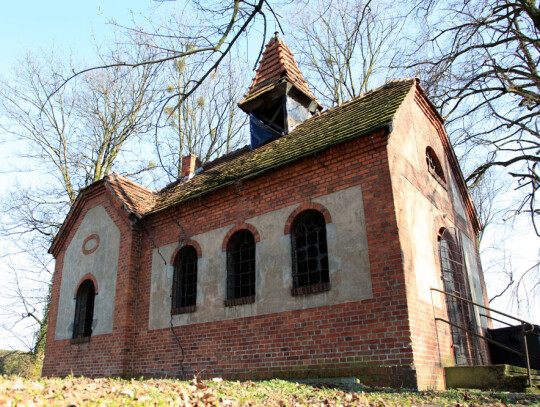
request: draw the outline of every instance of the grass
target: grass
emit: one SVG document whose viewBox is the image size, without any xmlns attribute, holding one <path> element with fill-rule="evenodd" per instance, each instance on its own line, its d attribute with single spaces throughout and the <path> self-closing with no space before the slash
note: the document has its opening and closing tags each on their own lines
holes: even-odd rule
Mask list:
<svg viewBox="0 0 540 407">
<path fill-rule="evenodd" d="M 190 381 L 183 381 L 168 379 L 138 379 L 126 380 L 114 378 L 99 378 L 95 379 L 70 377 L 60 378 L 25 379 L 17 376 L 0 376 L 0 406 L 32 405 L 85 406 L 167 406 L 171 405 L 188 406 L 326 406 L 475 406 L 515 406 L 540 405 L 540 396 L 535 394 L 455 390 L 443 391 L 419 391 L 412 389 L 384 389 L 368 388 L 358 384 L 335 386 L 321 384 L 309 385 L 280 380 L 274 380 L 255 382 L 250 381 L 242 382 L 217 379 L 204 381 L 196 378 Z"/>
<path fill-rule="evenodd" d="M 39 377 L 41 373 L 42 362 L 41 358 L 37 358 L 32 353 L 19 351 L 0 350 L 0 374 L 7 375 L 17 375 L 25 377 Z"/>
</svg>

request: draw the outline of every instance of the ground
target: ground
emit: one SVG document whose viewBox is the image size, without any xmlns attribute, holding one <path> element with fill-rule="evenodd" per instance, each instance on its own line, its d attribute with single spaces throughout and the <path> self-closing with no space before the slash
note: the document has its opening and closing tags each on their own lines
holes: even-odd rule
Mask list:
<svg viewBox="0 0 540 407">
<path fill-rule="evenodd" d="M 160 406 L 178 405 L 183 406 L 308 406 L 445 406 L 520 406 L 540 404 L 540 395 L 534 394 L 471 391 L 460 390 L 442 391 L 417 391 L 413 389 L 379 389 L 363 387 L 360 383 L 337 386 L 318 384 L 310 385 L 278 380 L 255 382 L 231 382 L 218 379 L 203 381 L 196 378 L 190 381 L 184 381 L 163 379 L 155 380 L 136 379 L 128 380 L 103 378 L 95 379 L 67 377 L 63 379 L 57 378 L 26 379 L 15 376 L 0 376 L 0 406 L 34 406 L 47 405 L 70 406 L 143 406 L 147 405 Z"/>
</svg>

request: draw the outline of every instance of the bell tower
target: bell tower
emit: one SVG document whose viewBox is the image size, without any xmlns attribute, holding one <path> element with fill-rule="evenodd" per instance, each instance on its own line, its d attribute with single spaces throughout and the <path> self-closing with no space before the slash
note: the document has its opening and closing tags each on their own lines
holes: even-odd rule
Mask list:
<svg viewBox="0 0 540 407">
<path fill-rule="evenodd" d="M 292 131 L 296 126 L 322 109 L 307 85 L 290 49 L 279 37 L 277 32 L 267 45 L 258 68 L 256 75 L 250 88 L 242 101 L 238 104 L 240 108 L 250 115 L 251 146 L 252 150 Z"/>
</svg>

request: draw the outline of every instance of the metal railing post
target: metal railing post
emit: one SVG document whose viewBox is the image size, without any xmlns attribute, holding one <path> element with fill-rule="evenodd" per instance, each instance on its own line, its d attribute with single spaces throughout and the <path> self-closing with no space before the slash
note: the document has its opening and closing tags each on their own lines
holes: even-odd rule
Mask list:
<svg viewBox="0 0 540 407">
<path fill-rule="evenodd" d="M 443 295 L 452 297 L 462 302 L 470 304 L 512 319 L 519 322 L 521 325 L 521 335 L 523 343 L 523 353 L 504 345 L 503 344 L 475 333 L 467 329 L 442 318 L 435 318 L 435 321 L 441 321 L 482 339 L 487 342 L 507 350 L 511 352 L 525 357 L 528 377 L 529 387 L 533 386 L 530 362 L 530 357 L 528 349 L 527 334 L 535 331 L 535 326 L 531 323 L 499 311 L 493 309 L 481 304 L 479 304 L 451 293 L 433 287 L 429 289 L 443 294 Z M 480 315 L 505 324 L 511 325 L 486 314 L 480 314 Z M 432 305 L 434 309 L 433 298 L 432 298 Z M 530 326 L 530 329 L 526 329 L 526 326 Z M 537 359 L 534 355 L 533 358 Z"/>
<path fill-rule="evenodd" d="M 531 372 L 529 355 L 528 351 L 528 347 L 527 338 L 525 330 L 524 324 L 522 321 L 521 326 L 521 334 L 526 361 L 527 373 L 528 375 L 529 387 L 532 387 L 533 383 L 532 384 L 532 379 Z"/>
</svg>

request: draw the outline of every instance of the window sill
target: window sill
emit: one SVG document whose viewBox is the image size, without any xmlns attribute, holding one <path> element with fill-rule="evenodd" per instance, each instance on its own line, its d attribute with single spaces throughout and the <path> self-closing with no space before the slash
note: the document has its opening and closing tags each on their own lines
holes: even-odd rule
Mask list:
<svg viewBox="0 0 540 407">
<path fill-rule="evenodd" d="M 89 343 L 91 338 L 92 337 L 88 336 L 86 337 L 72 338 L 70 341 L 70 342 L 72 345 L 77 344 Z"/>
<path fill-rule="evenodd" d="M 291 295 L 294 296 L 299 296 L 304 295 L 315 294 L 327 291 L 331 290 L 330 289 L 330 282 L 325 282 L 327 283 L 323 283 L 306 286 L 292 288 L 291 291 Z"/>
<path fill-rule="evenodd" d="M 225 306 L 228 307 L 240 305 L 250 304 L 255 302 L 255 297 L 254 295 L 252 296 L 243 297 L 231 299 L 226 299 L 224 302 Z"/>
<path fill-rule="evenodd" d="M 192 306 L 186 306 L 178 308 L 173 308 L 170 312 L 174 315 L 180 314 L 193 313 L 196 311 L 196 306 L 194 305 L 190 305 Z"/>
</svg>

